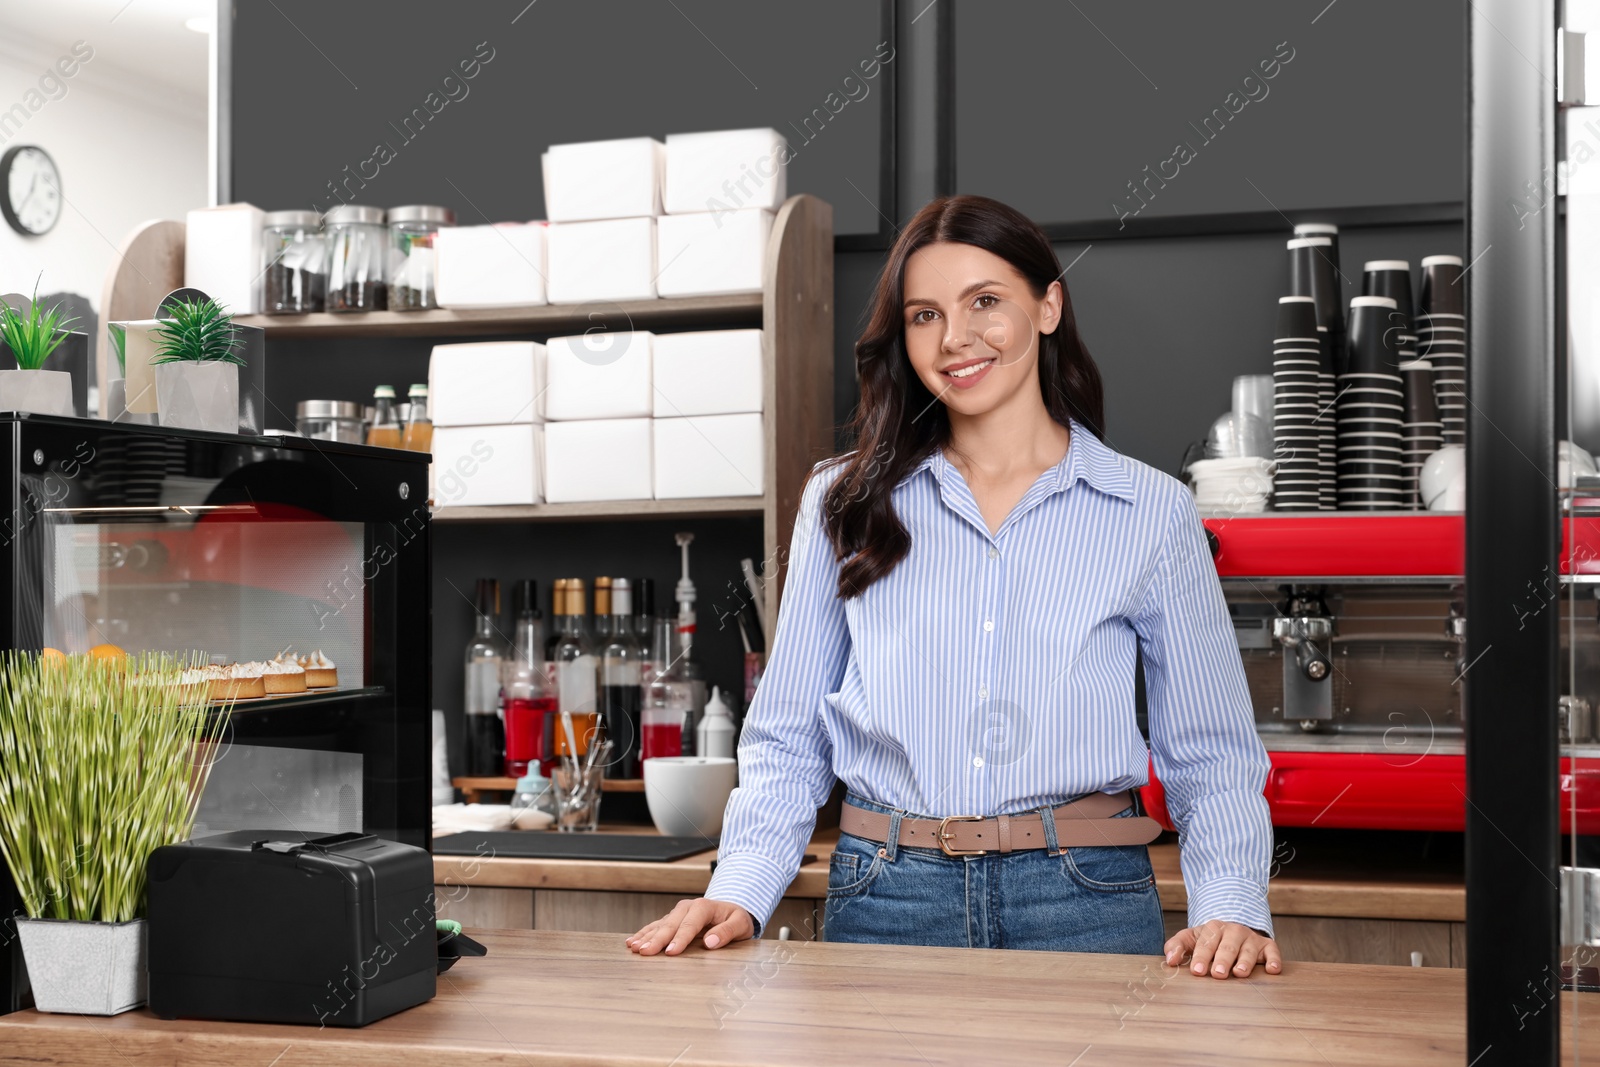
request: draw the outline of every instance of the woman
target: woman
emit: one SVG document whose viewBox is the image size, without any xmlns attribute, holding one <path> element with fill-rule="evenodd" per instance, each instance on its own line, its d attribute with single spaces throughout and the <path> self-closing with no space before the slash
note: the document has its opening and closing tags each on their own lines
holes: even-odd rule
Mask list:
<svg viewBox="0 0 1600 1067">
<path fill-rule="evenodd" d="M 1101 378 L 1077 333 L 1059 262 L 1040 228 L 995 200 L 966 196 L 934 200 L 909 223 L 891 250 L 856 357 L 862 398 L 852 425 L 859 448 L 816 467 L 802 496 L 775 643 L 740 744 L 741 783 L 728 802 L 717 867 L 703 900 L 686 901 L 627 940 L 635 953 L 679 955 L 700 935 L 707 949 L 757 935 L 790 883 L 836 776 L 849 787 L 824 910 L 826 940 L 1158 954 L 1216 978 L 1282 970 L 1265 897 L 1272 834 L 1262 790 L 1269 761 L 1257 736 L 1237 643 L 1192 496 L 1181 483 L 1104 445 Z M 1181 837 L 1189 926 L 1166 941 L 1146 844 L 1160 828 L 1136 813 L 1129 791 L 1147 782 L 1147 748 L 1135 722 L 1135 646 L 1143 652 L 1153 759 Z"/>
</svg>

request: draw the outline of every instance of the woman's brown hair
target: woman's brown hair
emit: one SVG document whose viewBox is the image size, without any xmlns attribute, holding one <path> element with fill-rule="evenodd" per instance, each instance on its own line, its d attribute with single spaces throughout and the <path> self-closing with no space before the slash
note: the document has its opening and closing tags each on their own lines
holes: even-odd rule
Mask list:
<svg viewBox="0 0 1600 1067">
<path fill-rule="evenodd" d="M 947 444 L 950 428 L 947 410 L 924 385 L 910 364 L 904 338 L 904 280 L 907 261 L 917 251 L 938 241 L 973 245 L 1004 259 L 1025 278 L 1037 299 L 1064 273 L 1048 239 L 1034 222 L 1005 204 L 980 196 L 956 196 L 932 200 L 912 218 L 893 245 L 876 289 L 866 327 L 855 348 L 861 399 L 849 426 L 858 447 L 835 461 L 841 468 L 824 501 L 825 528 L 841 566 L 837 593 L 843 598 L 855 597 L 892 570 L 910 550 L 910 535 L 894 510 L 890 490 L 933 450 Z M 1103 390 L 1099 371 L 1078 335 L 1070 298 L 1063 282 L 1061 319 L 1053 333 L 1039 335 L 1038 371 L 1043 399 L 1050 416 L 1064 427 L 1073 419 L 1104 439 Z"/>
</svg>

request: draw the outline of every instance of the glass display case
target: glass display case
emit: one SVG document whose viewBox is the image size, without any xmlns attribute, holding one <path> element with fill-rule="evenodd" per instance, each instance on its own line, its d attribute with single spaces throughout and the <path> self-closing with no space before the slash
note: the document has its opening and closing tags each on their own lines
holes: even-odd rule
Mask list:
<svg viewBox="0 0 1600 1067">
<path fill-rule="evenodd" d="M 240 829 L 284 829 L 311 832 L 363 831 L 425 847 L 429 844 L 430 620 L 427 456 L 418 453 L 289 437 L 240 437 L 84 420 L 0 414 L 0 470 L 8 505 L 0 523 L 0 585 L 9 595 L 10 611 L 0 613 L 0 648 L 177 653 L 241 677 L 211 686 L 215 696 L 236 693 L 226 749 L 215 766 L 197 820 L 196 835 Z M 9 927 L 0 933 L 6 954 L 0 1011 L 15 1009 L 20 994 L 21 958 Z M 0 906 L 9 917 L 17 907 L 8 877 L 0 867 Z M 313 668 L 278 674 L 261 667 L 274 659 Z"/>
</svg>

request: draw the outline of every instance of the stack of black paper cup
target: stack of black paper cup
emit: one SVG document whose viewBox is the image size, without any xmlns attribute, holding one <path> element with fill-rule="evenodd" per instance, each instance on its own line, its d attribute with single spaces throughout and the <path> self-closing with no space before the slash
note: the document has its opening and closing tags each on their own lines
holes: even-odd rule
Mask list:
<svg viewBox="0 0 1600 1067">
<path fill-rule="evenodd" d="M 1438 419 L 1434 394 L 1432 366 L 1428 360 L 1416 359 L 1402 362 L 1399 367 L 1404 385 L 1405 420 L 1402 426 L 1403 440 L 1403 458 L 1407 499 L 1405 506 L 1413 509 L 1422 507 L 1419 485 L 1421 469 L 1428 456 L 1443 446 L 1442 425 Z"/>
<path fill-rule="evenodd" d="M 1464 292 L 1462 258 L 1451 255 L 1438 255 L 1423 258 L 1419 311 L 1417 320 L 1418 354 L 1432 365 L 1434 391 L 1444 444 L 1465 444 L 1466 393 Z"/>
<path fill-rule="evenodd" d="M 1401 260 L 1379 260 L 1365 262 L 1363 269 L 1363 295 L 1388 297 L 1396 302 L 1396 310 L 1391 316 L 1388 326 L 1394 337 L 1394 347 L 1401 360 L 1418 358 L 1417 349 L 1418 338 L 1415 332 L 1410 269 L 1409 262 Z"/>
<path fill-rule="evenodd" d="M 1321 502 L 1321 465 L 1317 418 L 1321 409 L 1319 374 L 1321 359 L 1314 298 L 1306 294 L 1280 297 L 1274 351 L 1274 401 L 1273 414 L 1275 471 L 1273 489 L 1275 510 L 1318 510 Z"/>
<path fill-rule="evenodd" d="M 1309 222 L 1296 224 L 1293 229 L 1295 238 L 1320 237 L 1329 238 L 1330 246 L 1329 256 L 1333 264 L 1337 265 L 1339 261 L 1339 244 L 1338 240 L 1339 230 L 1337 225 L 1329 223 Z"/>
<path fill-rule="evenodd" d="M 1339 270 L 1337 228 L 1329 224 L 1308 223 L 1296 225 L 1296 238 L 1287 242 L 1290 262 L 1289 294 L 1313 297 L 1316 305 L 1317 325 L 1326 327 L 1330 333 L 1336 366 L 1343 354 L 1346 328 Z"/>
<path fill-rule="evenodd" d="M 1348 335 L 1349 366 L 1338 378 L 1337 410 L 1337 469 L 1338 500 L 1340 509 L 1370 511 L 1402 509 L 1406 500 L 1402 440 L 1404 405 L 1403 380 L 1398 368 L 1398 332 L 1391 327 L 1398 308 L 1395 299 L 1381 296 L 1362 296 L 1351 299 Z"/>
<path fill-rule="evenodd" d="M 1317 329 L 1320 349 L 1318 379 L 1319 405 L 1317 423 L 1319 455 L 1319 475 L 1320 481 L 1319 510 L 1337 509 L 1336 422 L 1335 414 L 1336 376 L 1333 368 L 1331 334 L 1327 327 L 1319 325 Z"/>
</svg>

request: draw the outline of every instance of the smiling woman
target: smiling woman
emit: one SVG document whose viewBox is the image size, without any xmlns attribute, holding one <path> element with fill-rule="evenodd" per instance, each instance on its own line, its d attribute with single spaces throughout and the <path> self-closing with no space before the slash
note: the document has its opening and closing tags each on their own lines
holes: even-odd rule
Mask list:
<svg viewBox="0 0 1600 1067">
<path fill-rule="evenodd" d="M 838 778 L 848 786 L 823 919 L 828 941 L 1155 954 L 1216 979 L 1282 970 L 1266 899 L 1271 830 L 1262 790 L 1267 769 L 1233 628 L 1191 493 L 1172 477 L 1116 453 L 1104 441 L 1100 373 L 1080 340 L 1055 253 L 1037 225 L 1002 203 L 971 196 L 936 200 L 917 213 L 891 249 L 856 356 L 863 397 L 852 427 L 859 447 L 815 468 L 797 515 L 787 583 L 767 671 L 748 712 L 739 754 L 741 783 L 729 799 L 716 870 L 703 900 L 686 901 L 627 940 L 636 953 L 679 955 L 699 936 L 710 949 L 759 933 L 795 873 L 819 807 Z M 1147 845 L 1160 831 L 1132 799 L 1153 761 L 1167 792 L 1169 811 L 1180 831 L 1190 925 L 1166 941 Z M 1147 748 L 1134 716 L 1135 655 L 1144 661 L 1152 747 Z"/>
</svg>

